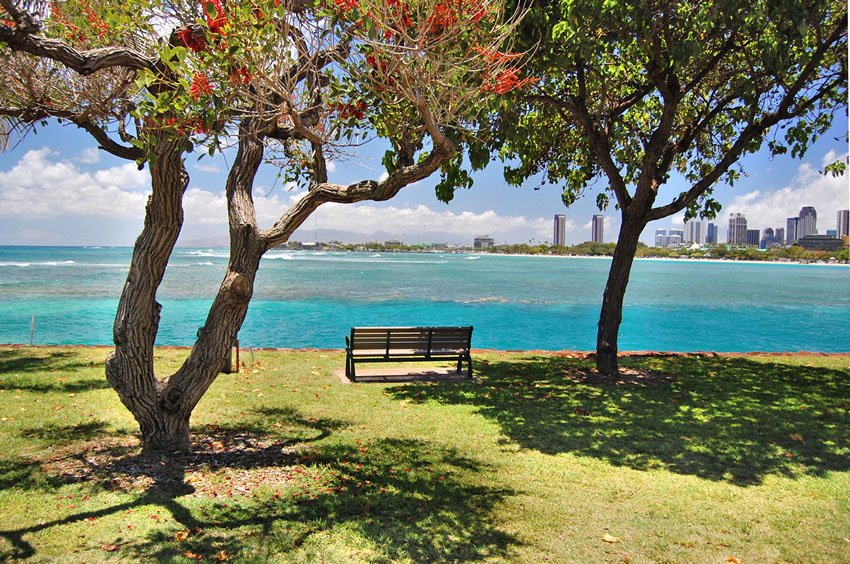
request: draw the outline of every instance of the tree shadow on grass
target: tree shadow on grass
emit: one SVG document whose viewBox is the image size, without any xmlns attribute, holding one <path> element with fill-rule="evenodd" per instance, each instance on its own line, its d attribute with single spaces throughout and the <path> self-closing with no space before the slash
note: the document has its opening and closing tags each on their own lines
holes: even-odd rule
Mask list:
<svg viewBox="0 0 850 564">
<path fill-rule="evenodd" d="M 41 372 L 60 369 L 70 370 L 94 366 L 93 362 L 80 362 L 78 354 L 72 351 L 44 351 L 37 349 L 16 349 L 0 350 L 0 374 L 23 373 Z"/>
<path fill-rule="evenodd" d="M 0 390 L 30 391 L 43 393 L 52 392 L 78 393 L 98 389 L 105 389 L 110 386 L 104 377 L 80 379 L 76 377 L 70 382 L 62 381 L 62 373 L 72 374 L 82 369 L 99 366 L 100 362 L 83 362 L 78 353 L 67 351 L 26 350 L 26 357 L 22 349 L 0 350 Z"/>
<path fill-rule="evenodd" d="M 675 355 L 665 358 L 625 357 L 621 365 L 673 375 L 667 383 L 656 385 L 603 385 L 586 383 L 581 376 L 590 368 L 590 361 L 552 356 L 532 356 L 513 360 L 478 363 L 478 382 L 443 385 L 411 385 L 389 389 L 396 398 L 475 406 L 481 415 L 498 423 L 507 437 L 521 446 L 551 454 L 567 452 L 601 459 L 616 465 L 642 470 L 656 468 L 747 486 L 760 483 L 767 475 L 798 476 L 850 470 L 850 371 L 754 361 L 745 357 L 721 357 L 694 355 Z"/>
<path fill-rule="evenodd" d="M 43 426 L 25 429 L 21 431 L 22 438 L 35 438 L 46 443 L 50 446 L 62 445 L 82 441 L 90 441 L 109 435 L 107 434 L 115 435 L 117 431 L 108 428 L 105 422 L 101 421 L 91 421 L 73 425 L 64 425 L 48 424 Z"/>
<path fill-rule="evenodd" d="M 112 439 L 76 444 L 51 456 L 47 462 L 19 461 L 1 469 L 20 488 L 56 488 L 73 483 L 87 482 L 92 488 L 136 494 L 130 501 L 93 511 L 77 513 L 40 524 L 0 532 L 13 546 L 0 559 L 35 557 L 38 553 L 26 536 L 48 529 L 119 514 L 149 505 L 158 506 L 191 534 L 184 542 L 176 542 L 173 529 L 163 526 L 143 538 L 131 538 L 132 533 L 120 533 L 107 545 L 119 559 L 171 560 L 187 551 L 210 559 L 224 550 L 230 558 L 265 561 L 299 549 L 314 536 L 325 537 L 335 530 L 354 531 L 377 551 L 376 559 L 449 560 L 474 560 L 502 556 L 517 540 L 498 529 L 491 516 L 494 507 L 513 492 L 482 485 L 479 474 L 486 470 L 479 463 L 451 449 L 421 441 L 385 439 L 376 441 L 320 442 L 345 425 L 340 420 L 305 418 L 294 409 L 259 409 L 256 421 L 240 427 L 209 426 L 197 428 L 193 434 L 194 453 L 166 458 L 140 454 L 137 439 Z"/>
</svg>

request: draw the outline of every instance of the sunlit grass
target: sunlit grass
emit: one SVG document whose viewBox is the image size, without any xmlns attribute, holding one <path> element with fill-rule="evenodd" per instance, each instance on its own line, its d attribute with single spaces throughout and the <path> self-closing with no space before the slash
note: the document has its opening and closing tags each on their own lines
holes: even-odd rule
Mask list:
<svg viewBox="0 0 850 564">
<path fill-rule="evenodd" d="M 102 348 L 0 349 L 0 557 L 71 561 L 220 558 L 238 561 L 295 560 L 351 561 L 540 560 L 723 562 L 729 555 L 747 561 L 847 561 L 850 553 L 850 356 L 687 356 L 626 358 L 626 368 L 668 376 L 650 384 L 598 385 L 581 378 L 591 361 L 549 354 L 476 353 L 476 378 L 468 382 L 344 385 L 335 374 L 345 363 L 341 352 L 254 351 L 254 364 L 239 374 L 221 375 L 197 408 L 192 422 L 196 454 L 172 461 L 139 457 L 136 425 L 105 382 L 102 363 L 108 351 Z M 186 350 L 159 350 L 162 373 L 177 366 Z"/>
</svg>

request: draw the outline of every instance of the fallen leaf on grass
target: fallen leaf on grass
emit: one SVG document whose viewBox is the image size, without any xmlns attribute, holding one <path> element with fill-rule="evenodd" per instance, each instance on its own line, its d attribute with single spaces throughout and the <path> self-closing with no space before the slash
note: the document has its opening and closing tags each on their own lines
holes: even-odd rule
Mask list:
<svg viewBox="0 0 850 564">
<path fill-rule="evenodd" d="M 610 533 L 605 533 L 603 537 L 602 538 L 603 541 L 609 543 L 616 543 L 620 541 L 620 538 L 609 534 Z"/>
<path fill-rule="evenodd" d="M 108 552 L 114 552 L 118 550 L 118 545 L 116 544 L 105 544 L 101 546 L 101 549 Z"/>
<path fill-rule="evenodd" d="M 799 433 L 794 433 L 790 435 L 791 440 L 798 442 L 804 442 L 802 435 Z"/>
<path fill-rule="evenodd" d="M 179 531 L 175 534 L 175 538 L 178 542 L 182 542 L 184 541 L 188 538 L 190 534 L 188 530 L 181 530 L 183 531 Z"/>
<path fill-rule="evenodd" d="M 203 556 L 205 555 L 196 553 L 189 551 L 183 551 L 182 554 L 185 557 L 189 559 L 197 560 L 201 560 L 205 557 Z"/>
<path fill-rule="evenodd" d="M 221 550 L 221 551 L 217 553 L 214 557 L 215 560 L 220 561 L 226 561 L 230 558 L 226 550 Z"/>
<path fill-rule="evenodd" d="M 734 556 L 728 556 L 725 561 L 726 564 L 742 564 L 743 562 L 741 559 Z"/>
</svg>

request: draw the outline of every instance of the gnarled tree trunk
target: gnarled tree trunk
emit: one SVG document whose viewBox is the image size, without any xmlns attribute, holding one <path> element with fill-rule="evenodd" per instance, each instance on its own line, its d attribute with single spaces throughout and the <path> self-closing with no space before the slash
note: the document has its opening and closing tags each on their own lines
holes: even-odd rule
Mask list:
<svg viewBox="0 0 850 564">
<path fill-rule="evenodd" d="M 153 367 L 153 347 L 158 327 L 160 306 L 154 299 L 182 224 L 181 198 L 188 182 L 180 147 L 162 148 L 151 164 L 153 191 L 146 210 L 145 228 L 136 243 L 131 267 L 116 317 L 114 335 L 116 348 L 107 360 L 107 378 L 125 405 L 139 423 L 144 451 L 185 452 L 190 450 L 189 422 L 193 409 L 215 379 L 245 318 L 260 260 L 266 248 L 258 236 L 251 193 L 254 177 L 262 160 L 263 150 L 261 140 L 250 138 L 242 141 L 227 182 L 231 244 L 228 268 L 195 345 L 180 369 L 169 378 L 157 379 Z"/>
<path fill-rule="evenodd" d="M 628 219 L 624 217 L 620 228 L 618 240 L 612 262 L 603 298 L 603 302 L 598 325 L 596 360 L 596 368 L 602 375 L 611 376 L 618 374 L 618 339 L 619 327 L 622 320 L 622 310 L 630 273 L 640 235 L 645 225 L 641 220 Z"/>
</svg>

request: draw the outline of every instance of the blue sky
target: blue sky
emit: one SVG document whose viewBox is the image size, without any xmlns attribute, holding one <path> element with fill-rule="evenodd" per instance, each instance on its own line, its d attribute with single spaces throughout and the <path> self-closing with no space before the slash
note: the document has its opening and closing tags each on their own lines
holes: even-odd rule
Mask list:
<svg viewBox="0 0 850 564">
<path fill-rule="evenodd" d="M 140 231 L 150 182 L 147 171 L 137 172 L 135 165 L 101 152 L 89 135 L 68 126 L 49 125 L 0 155 L 0 245 L 131 245 Z M 371 240 L 374 233 L 416 241 L 471 243 L 474 235 L 491 235 L 499 242 L 551 242 L 553 214 L 564 213 L 567 218 L 567 243 L 589 241 L 591 216 L 597 212 L 593 190 L 568 209 L 561 204 L 559 188 L 512 188 L 503 181 L 501 164 L 495 163 L 477 175 L 472 190 L 459 190 L 450 205 L 438 201 L 434 194 L 435 177 L 408 187 L 390 202 L 323 206 L 292 238 L 296 240 L 312 239 L 311 230 L 332 229 L 354 233 L 353 239 Z M 825 163 L 847 154 L 847 116 L 838 116 L 831 132 L 814 145 L 802 161 L 785 156 L 771 159 L 764 151 L 742 161 L 747 174 L 733 187 L 717 186 L 716 195 L 724 207 L 716 222 L 721 227 L 721 240 L 725 240 L 725 223 L 730 212 L 745 213 L 750 229 L 785 226 L 785 218 L 796 215 L 804 204 L 817 208 L 819 233 L 835 227 L 836 210 L 850 208 L 848 179 L 819 175 Z M 227 224 L 223 190 L 227 167 L 226 156 L 199 160 L 191 154 L 187 162 L 191 179 L 185 199 L 185 220 L 181 242 L 226 240 Z M 261 224 L 270 225 L 300 194 L 275 181 L 276 170 L 269 165 L 262 169 L 254 192 Z M 331 163 L 330 181 L 343 183 L 382 176 L 384 172 L 379 160 L 384 148 L 378 144 L 361 149 L 353 159 Z M 651 245 L 656 228 L 682 227 L 681 214 L 649 225 L 641 238 Z M 605 241 L 615 241 L 619 213 L 612 208 L 603 212 L 606 217 Z M 663 190 L 658 202 L 679 193 L 685 186 L 674 179 Z"/>
</svg>

